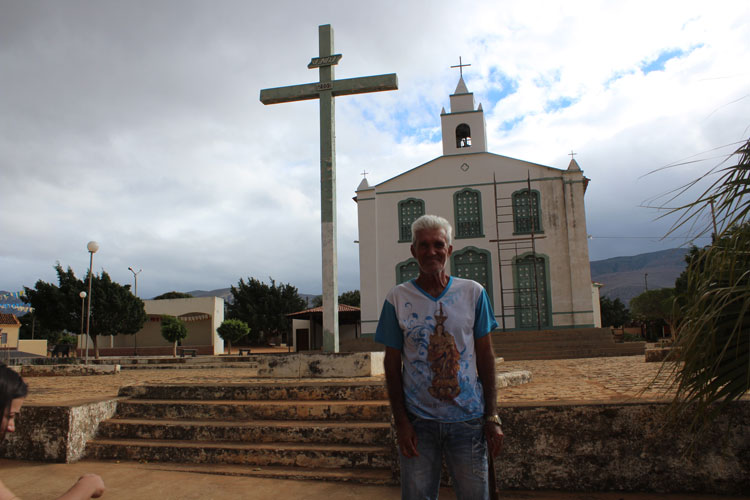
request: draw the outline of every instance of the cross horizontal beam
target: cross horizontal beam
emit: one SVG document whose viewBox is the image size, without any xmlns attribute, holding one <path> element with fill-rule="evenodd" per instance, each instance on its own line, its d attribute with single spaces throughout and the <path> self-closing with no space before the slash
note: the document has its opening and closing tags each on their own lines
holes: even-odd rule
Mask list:
<svg viewBox="0 0 750 500">
<path fill-rule="evenodd" d="M 260 90 L 260 100 L 264 105 L 306 100 L 317 99 L 322 91 L 331 90 L 334 97 L 364 93 L 394 90 L 398 89 L 397 74 L 386 74 L 374 76 L 335 80 L 331 82 L 319 82 Z"/>
</svg>

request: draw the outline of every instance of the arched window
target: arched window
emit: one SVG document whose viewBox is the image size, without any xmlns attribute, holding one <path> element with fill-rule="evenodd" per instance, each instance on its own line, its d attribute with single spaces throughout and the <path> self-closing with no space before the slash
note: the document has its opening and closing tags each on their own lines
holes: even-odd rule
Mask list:
<svg viewBox="0 0 750 500">
<path fill-rule="evenodd" d="M 399 232 L 399 242 L 411 242 L 412 238 L 411 229 L 411 225 L 416 219 L 425 214 L 425 205 L 423 200 L 412 198 L 411 198 L 398 202 Z"/>
<path fill-rule="evenodd" d="M 482 285 L 487 292 L 492 303 L 492 286 L 491 257 L 488 251 L 469 246 L 459 251 L 455 251 L 451 257 L 451 262 L 452 274 L 457 277 L 474 280 Z"/>
<path fill-rule="evenodd" d="M 481 193 L 473 189 L 467 188 L 453 194 L 454 196 L 455 234 L 456 238 L 462 238 L 483 237 L 481 205 Z"/>
<path fill-rule="evenodd" d="M 551 317 L 547 267 L 547 260 L 544 256 L 529 254 L 514 259 L 513 266 L 514 270 L 515 298 L 515 319 L 517 328 L 538 329 L 551 326 Z"/>
<path fill-rule="evenodd" d="M 456 147 L 458 148 L 471 147 L 471 132 L 470 127 L 466 123 L 462 123 L 456 127 Z"/>
<path fill-rule="evenodd" d="M 540 202 L 540 195 L 538 191 L 534 190 L 523 189 L 512 194 L 514 234 L 537 233 L 542 233 Z"/>
<path fill-rule="evenodd" d="M 396 265 L 396 284 L 400 284 L 413 279 L 417 278 L 419 271 L 418 263 L 415 258 L 411 258 Z"/>
</svg>

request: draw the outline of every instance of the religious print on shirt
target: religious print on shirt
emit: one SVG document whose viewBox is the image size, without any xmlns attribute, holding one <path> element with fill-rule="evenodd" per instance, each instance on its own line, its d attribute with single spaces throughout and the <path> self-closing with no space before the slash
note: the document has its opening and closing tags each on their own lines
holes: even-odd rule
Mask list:
<svg viewBox="0 0 750 500">
<path fill-rule="evenodd" d="M 430 338 L 428 352 L 428 359 L 432 373 L 432 383 L 429 389 L 430 394 L 437 399 L 445 401 L 452 401 L 460 392 L 458 377 L 461 356 L 456 346 L 454 338 L 450 333 L 445 331 L 444 324 L 447 317 L 443 315 L 442 303 L 439 312 L 435 316 L 437 323 Z"/>
<path fill-rule="evenodd" d="M 407 410 L 418 417 L 446 422 L 459 422 L 481 417 L 484 412 L 483 389 L 476 370 L 475 339 L 484 336 L 497 327 L 488 297 L 482 286 L 471 280 L 451 277 L 443 293 L 437 298 L 431 296 L 419 287 L 414 280 L 398 285 L 389 292 L 385 300 L 374 340 L 401 351 L 403 362 L 402 372 L 404 397 Z"/>
</svg>

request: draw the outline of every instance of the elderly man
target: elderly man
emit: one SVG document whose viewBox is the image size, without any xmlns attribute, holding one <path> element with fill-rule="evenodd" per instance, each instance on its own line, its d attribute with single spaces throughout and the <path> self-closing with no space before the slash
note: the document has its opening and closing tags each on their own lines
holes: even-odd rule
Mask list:
<svg viewBox="0 0 750 500">
<path fill-rule="evenodd" d="M 483 287 L 474 281 L 452 277 L 444 269 L 452 252 L 452 228 L 446 219 L 432 215 L 425 215 L 413 222 L 411 253 L 418 262 L 419 274 L 417 278 L 394 287 L 387 295 L 376 331 L 376 341 L 385 344 L 385 372 L 390 401 L 395 422 L 400 453 L 402 499 L 434 499 L 438 497 L 442 459 L 444 454 L 458 499 L 489 499 L 488 448 L 493 457 L 501 451 L 503 436 L 496 406 L 495 361 L 489 333 L 497 326 L 489 299 Z"/>
</svg>

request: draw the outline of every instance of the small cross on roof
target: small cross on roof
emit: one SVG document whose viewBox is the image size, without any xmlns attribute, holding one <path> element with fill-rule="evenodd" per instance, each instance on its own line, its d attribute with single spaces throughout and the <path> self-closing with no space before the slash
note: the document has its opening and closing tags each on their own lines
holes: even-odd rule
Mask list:
<svg viewBox="0 0 750 500">
<path fill-rule="evenodd" d="M 462 59 L 460 55 L 459 60 L 459 65 L 455 65 L 450 67 L 453 68 L 459 68 L 460 72 L 460 76 L 462 79 L 462 68 L 465 67 L 471 66 L 471 64 L 462 64 Z"/>
</svg>

